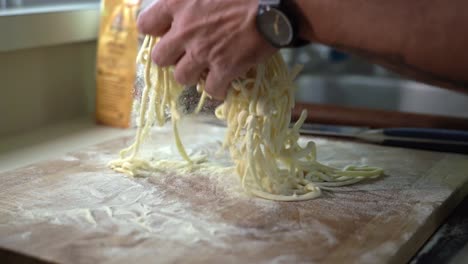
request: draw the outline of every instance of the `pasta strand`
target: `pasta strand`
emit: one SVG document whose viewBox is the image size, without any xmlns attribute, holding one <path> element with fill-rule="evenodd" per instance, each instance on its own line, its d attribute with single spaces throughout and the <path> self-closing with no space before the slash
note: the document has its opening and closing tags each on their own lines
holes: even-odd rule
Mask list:
<svg viewBox="0 0 468 264">
<path fill-rule="evenodd" d="M 339 187 L 357 183 L 364 180 L 378 177 L 384 173 L 381 168 L 365 166 L 348 166 L 340 170 L 320 163 L 316 159 L 316 145 L 311 141 L 304 146 L 299 145 L 300 134 L 299 130 L 308 115 L 304 110 L 295 124 L 290 128 L 291 113 L 295 103 L 295 87 L 294 80 L 300 71 L 300 67 L 296 67 L 289 71 L 281 55 L 277 53 L 248 72 L 245 77 L 233 81 L 225 102 L 214 111 L 218 119 L 226 121 L 227 129 L 223 146 L 229 150 L 242 186 L 247 192 L 262 198 L 280 201 L 296 201 L 312 199 L 321 196 L 321 189 L 331 191 Z M 151 127 L 155 122 L 161 127 L 165 121 L 164 111 L 170 111 L 177 150 L 190 167 L 195 161 L 187 153 L 180 138 L 178 127 L 180 116 L 177 103 L 183 87 L 175 82 L 172 68 L 160 68 L 151 63 L 150 54 L 158 39 L 146 37 L 137 58 L 138 62 L 145 65 L 145 87 L 142 95 L 137 134 L 134 143 L 119 154 L 121 158 L 108 164 L 115 170 L 134 176 L 141 171 L 158 170 L 158 165 L 139 158 L 138 155 L 143 138 L 147 136 Z M 196 89 L 203 94 L 194 113 L 200 112 L 208 95 L 204 91 L 204 84 L 200 82 Z M 203 162 L 201 158 L 194 163 Z"/>
</svg>

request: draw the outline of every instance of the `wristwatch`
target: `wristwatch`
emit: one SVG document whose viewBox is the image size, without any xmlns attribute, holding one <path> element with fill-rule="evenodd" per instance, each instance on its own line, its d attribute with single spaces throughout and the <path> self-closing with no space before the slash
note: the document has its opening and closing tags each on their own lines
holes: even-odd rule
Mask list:
<svg viewBox="0 0 468 264">
<path fill-rule="evenodd" d="M 298 37 L 298 21 L 301 14 L 294 2 L 294 0 L 259 0 L 258 10 L 256 20 L 257 28 L 260 34 L 272 45 L 278 48 L 303 46 L 309 43 L 309 42 Z"/>
</svg>

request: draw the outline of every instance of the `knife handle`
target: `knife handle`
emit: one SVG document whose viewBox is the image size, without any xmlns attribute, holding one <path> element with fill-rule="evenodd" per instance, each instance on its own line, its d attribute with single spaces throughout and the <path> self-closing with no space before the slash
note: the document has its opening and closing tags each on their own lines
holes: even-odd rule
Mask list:
<svg viewBox="0 0 468 264">
<path fill-rule="evenodd" d="M 426 150 L 442 152 L 446 152 L 462 154 L 468 154 L 468 147 L 463 145 L 446 144 L 440 143 L 417 142 L 410 141 L 388 140 L 384 140 L 381 144 L 383 145 L 390 146 L 419 149 Z"/>
<path fill-rule="evenodd" d="M 468 132 L 457 130 L 436 129 L 414 128 L 389 128 L 382 131 L 385 136 L 382 144 L 385 145 L 409 148 L 413 148 L 445 152 L 468 154 Z M 422 140 L 424 141 L 417 141 Z"/>
<path fill-rule="evenodd" d="M 468 144 L 468 131 L 456 130 L 441 129 L 421 128 L 388 128 L 383 130 L 383 134 L 387 136 L 396 137 L 414 138 L 439 140 L 460 142 L 464 142 Z"/>
</svg>

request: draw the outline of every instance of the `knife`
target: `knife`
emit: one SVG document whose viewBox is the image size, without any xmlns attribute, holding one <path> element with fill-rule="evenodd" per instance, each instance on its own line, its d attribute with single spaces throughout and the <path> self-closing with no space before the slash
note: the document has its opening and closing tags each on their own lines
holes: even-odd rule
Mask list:
<svg viewBox="0 0 468 264">
<path fill-rule="evenodd" d="M 431 128 L 398 128 L 370 129 L 366 127 L 362 127 L 321 124 L 304 123 L 298 132 L 304 135 L 326 136 L 355 139 L 365 142 L 390 146 L 428 150 L 443 152 L 448 152 L 464 154 L 468 154 L 468 131 L 460 130 L 439 129 Z M 227 126 L 223 121 L 211 118 L 204 118 L 201 122 L 219 126 Z"/>
<path fill-rule="evenodd" d="M 408 148 L 412 148 L 445 152 L 451 152 L 455 153 L 468 154 L 468 131 L 443 129 L 423 128 L 397 128 L 371 129 L 360 127 L 311 124 L 305 123 L 299 131 L 303 134 L 325 136 L 344 137 L 356 139 L 371 143 Z"/>
</svg>

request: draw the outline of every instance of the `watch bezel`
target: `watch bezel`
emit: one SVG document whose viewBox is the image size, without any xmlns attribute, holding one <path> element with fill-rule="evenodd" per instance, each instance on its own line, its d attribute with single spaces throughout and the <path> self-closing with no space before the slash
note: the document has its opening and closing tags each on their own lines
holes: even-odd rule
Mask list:
<svg viewBox="0 0 468 264">
<path fill-rule="evenodd" d="M 309 44 L 310 40 L 303 38 L 299 37 L 299 27 L 301 26 L 298 21 L 306 21 L 303 13 L 297 4 L 295 0 L 258 0 L 257 20 L 256 25 L 259 32 L 271 45 L 278 48 L 301 47 Z M 289 44 L 285 45 L 280 45 L 276 43 L 271 40 L 266 36 L 258 22 L 258 16 L 269 8 L 274 8 L 278 10 L 285 15 L 289 22 L 292 27 L 292 39 Z"/>
<path fill-rule="evenodd" d="M 281 48 L 286 47 L 292 44 L 294 40 L 295 31 L 294 29 L 294 25 L 287 15 L 281 10 L 277 6 L 267 5 L 259 5 L 259 7 L 256 21 L 258 30 L 264 38 L 272 45 L 277 48 Z M 289 31 L 288 38 L 284 43 L 279 43 L 274 39 L 272 39 L 266 31 L 267 29 L 263 28 L 263 24 L 261 22 L 261 16 L 269 15 L 268 13 L 273 12 L 276 14 L 280 15 L 285 22 L 287 23 Z"/>
</svg>

